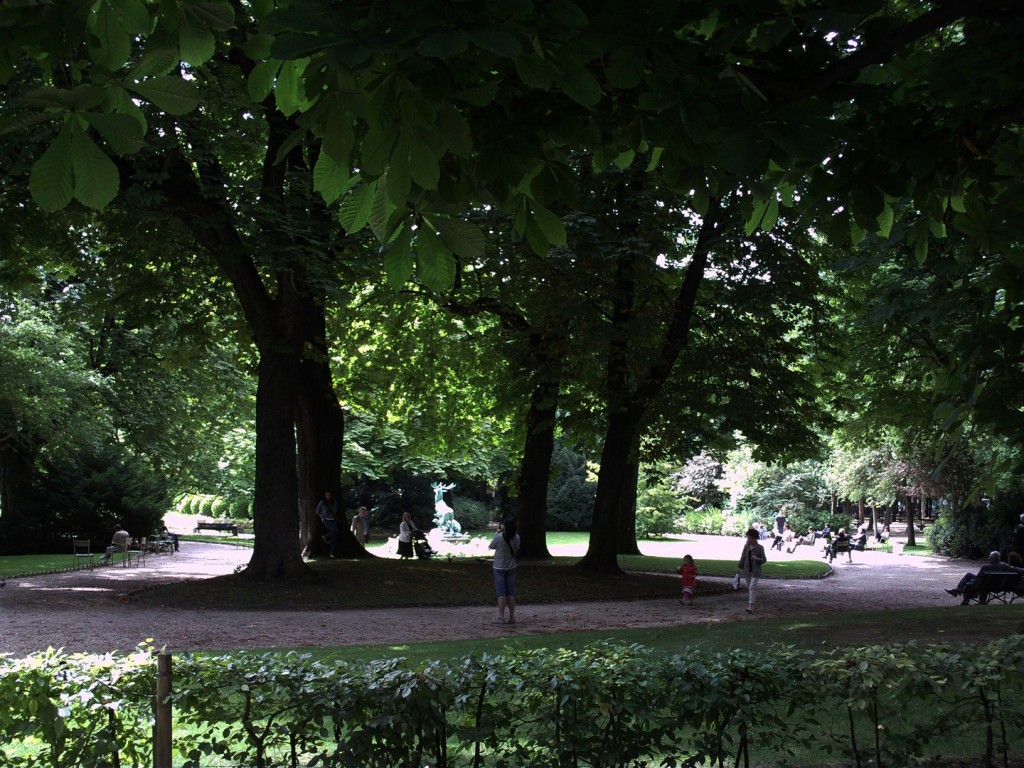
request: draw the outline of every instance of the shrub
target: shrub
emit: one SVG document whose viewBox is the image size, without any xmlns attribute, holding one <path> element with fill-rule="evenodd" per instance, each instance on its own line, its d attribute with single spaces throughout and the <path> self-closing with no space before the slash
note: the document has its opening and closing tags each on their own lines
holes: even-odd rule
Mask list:
<svg viewBox="0 0 1024 768">
<path fill-rule="evenodd" d="M 204 516 L 213 517 L 213 504 L 216 497 L 209 495 L 203 495 L 200 499 L 197 514 L 200 514 Z"/>
<path fill-rule="evenodd" d="M 684 503 L 667 483 L 660 482 L 654 486 L 640 489 L 638 493 L 636 517 L 636 533 L 638 538 L 652 538 L 680 532 L 680 521 Z"/>
<path fill-rule="evenodd" d="M 789 765 L 795 748 L 835 765 L 918 765 L 940 751 L 951 734 L 984 765 L 992 765 L 998 748 L 1004 761 L 1020 736 L 1024 712 L 1019 694 L 1024 656 L 1024 636 L 1017 635 L 982 645 L 938 646 L 927 654 L 905 644 L 806 651 L 785 646 L 716 652 L 694 647 L 674 656 L 637 645 L 598 643 L 578 649 L 512 650 L 501 655 L 416 663 L 402 658 L 347 663 L 315 660 L 296 653 L 181 656 L 174 663 L 174 721 L 189 732 L 176 742 L 185 766 L 227 764 L 257 767 L 434 765 L 447 767 L 531 765 L 749 765 L 751 745 Z M 150 731 L 155 664 L 147 648 L 129 657 L 68 655 L 52 650 L 21 660 L 0 657 L 0 762 L 6 767 L 152 765 Z"/>
<path fill-rule="evenodd" d="M 171 499 L 166 482 L 144 461 L 119 444 L 92 444 L 84 443 L 44 456 L 40 461 L 38 474 L 26 498 L 33 514 L 15 517 L 16 524 L 5 530 L 5 541 L 17 544 L 17 553 L 64 551 L 68 542 L 61 537 L 69 533 L 100 542 L 108 542 L 115 524 L 119 523 L 134 535 L 148 535 L 159 528 L 165 512 L 170 506 Z"/>
<path fill-rule="evenodd" d="M 935 522 L 928 530 L 928 541 L 935 552 L 953 557 L 980 558 L 994 550 L 1005 551 L 1009 549 L 1013 531 L 1019 520 L 1021 500 L 1020 494 L 1004 494 L 994 497 L 990 503 L 971 506 L 957 512 L 947 509 L 943 510 Z"/>
<path fill-rule="evenodd" d="M 221 518 L 226 516 L 226 512 L 227 506 L 226 501 L 222 496 L 214 496 L 210 504 L 210 510 L 209 514 L 215 518 Z"/>
<path fill-rule="evenodd" d="M 596 495 L 596 482 L 591 480 L 586 455 L 575 451 L 560 443 L 556 443 L 552 458 L 552 469 L 547 496 L 547 526 L 549 530 L 566 531 L 580 531 L 589 529 Z"/>
<path fill-rule="evenodd" d="M 455 518 L 464 530 L 485 528 L 492 520 L 493 514 L 489 505 L 481 501 L 459 494 L 453 494 L 452 502 Z"/>
</svg>

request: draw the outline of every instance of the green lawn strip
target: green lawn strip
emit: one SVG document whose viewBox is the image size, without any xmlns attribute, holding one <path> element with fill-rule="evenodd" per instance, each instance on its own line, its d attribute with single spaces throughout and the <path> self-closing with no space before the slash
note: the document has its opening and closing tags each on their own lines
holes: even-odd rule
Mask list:
<svg viewBox="0 0 1024 768">
<path fill-rule="evenodd" d="M 76 561 L 72 553 L 68 552 L 64 554 L 52 554 L 0 556 L 0 577 L 8 578 L 14 576 L 18 576 L 57 572 L 82 567 L 84 563 Z M 102 555 L 102 551 L 97 553 L 94 561 L 99 559 Z"/>
<path fill-rule="evenodd" d="M 298 652 L 320 659 L 353 661 L 405 657 L 420 662 L 457 659 L 476 654 L 493 654 L 517 650 L 554 649 L 581 649 L 599 641 L 610 641 L 627 645 L 635 644 L 670 653 L 684 654 L 693 649 L 722 652 L 737 648 L 765 650 L 768 664 L 772 645 L 783 644 L 805 649 L 826 649 L 838 647 L 869 647 L 892 642 L 916 642 L 924 654 L 941 645 L 962 643 L 979 644 L 1024 631 L 1024 605 L 984 605 L 961 610 L 961 606 L 818 615 L 776 619 L 754 619 L 730 622 L 710 621 L 679 626 L 528 635 L 513 629 L 503 636 L 473 639 L 317 648 L 291 648 L 268 651 L 231 650 L 213 651 L 207 655 L 252 654 Z M 467 616 L 466 620 L 486 622 L 490 616 L 483 611 L 480 616 Z"/>
</svg>

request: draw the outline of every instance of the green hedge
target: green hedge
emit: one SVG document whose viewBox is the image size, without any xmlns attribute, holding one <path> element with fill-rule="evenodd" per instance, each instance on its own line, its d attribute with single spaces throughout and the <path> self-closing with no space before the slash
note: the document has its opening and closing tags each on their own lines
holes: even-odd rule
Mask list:
<svg viewBox="0 0 1024 768">
<path fill-rule="evenodd" d="M 481 766 L 677 766 L 799 763 L 802 754 L 837 764 L 895 766 L 943 755 L 950 741 L 987 760 L 1012 750 L 1024 718 L 1020 684 L 1024 661 L 1024 638 L 1016 636 L 985 645 L 919 649 L 912 644 L 812 652 L 777 645 L 768 650 L 672 655 L 637 646 L 598 644 L 582 651 L 544 650 L 465 658 L 452 663 L 415 663 L 399 659 L 354 664 L 316 661 L 301 655 L 183 656 L 174 660 L 173 704 L 178 765 L 185 766 Z M 67 655 L 52 650 L 23 659 L 0 659 L 0 764 L 10 767 L 152 765 L 150 738 L 155 665 L 151 649 L 124 657 Z"/>
</svg>

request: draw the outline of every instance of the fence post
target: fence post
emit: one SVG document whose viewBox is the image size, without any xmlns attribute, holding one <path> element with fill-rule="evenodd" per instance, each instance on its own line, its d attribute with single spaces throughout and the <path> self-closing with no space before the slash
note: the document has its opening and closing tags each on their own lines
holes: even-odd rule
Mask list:
<svg viewBox="0 0 1024 768">
<path fill-rule="evenodd" d="M 169 698 L 172 690 L 172 658 L 170 654 L 163 652 L 158 652 L 157 657 L 156 695 L 154 704 L 155 714 L 153 749 L 154 768 L 172 768 L 172 706 Z"/>
</svg>

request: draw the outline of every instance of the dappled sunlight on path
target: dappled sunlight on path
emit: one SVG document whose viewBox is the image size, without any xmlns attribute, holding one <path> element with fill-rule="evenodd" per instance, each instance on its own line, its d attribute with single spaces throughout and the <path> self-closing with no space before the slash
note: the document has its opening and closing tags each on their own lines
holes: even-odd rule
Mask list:
<svg viewBox="0 0 1024 768">
<path fill-rule="evenodd" d="M 249 561 L 250 549 L 183 541 L 181 553 L 147 557 L 146 566 L 125 568 L 115 566 L 12 579 L 0 594 L 0 652 L 22 655 L 51 646 L 73 651 L 106 652 L 115 649 L 127 651 L 148 638 L 170 650 L 224 650 L 240 648 L 302 648 L 374 643 L 398 646 L 413 642 L 631 628 L 681 626 L 816 614 L 835 611 L 870 611 L 911 607 L 955 606 L 955 601 L 942 591 L 978 564 L 934 558 L 876 552 L 854 552 L 852 563 L 837 559 L 828 578 L 803 580 L 762 579 L 757 614 L 746 614 L 746 593 L 699 594 L 692 607 L 678 604 L 678 580 L 666 578 L 666 595 L 663 599 L 620 602 L 591 602 L 530 605 L 528 594 L 522 593 L 515 626 L 491 624 L 492 606 L 311 611 L 222 611 L 214 609 L 177 610 L 137 605 L 123 598 L 125 594 L 174 581 L 228 574 Z M 743 541 L 738 537 L 690 536 L 675 540 L 642 543 L 644 554 L 677 558 L 688 552 L 697 560 L 730 560 L 738 556 Z M 795 560 L 822 557 L 818 547 L 802 547 L 792 555 L 770 551 L 769 560 Z M 551 548 L 554 555 L 582 555 L 582 549 Z"/>
</svg>

